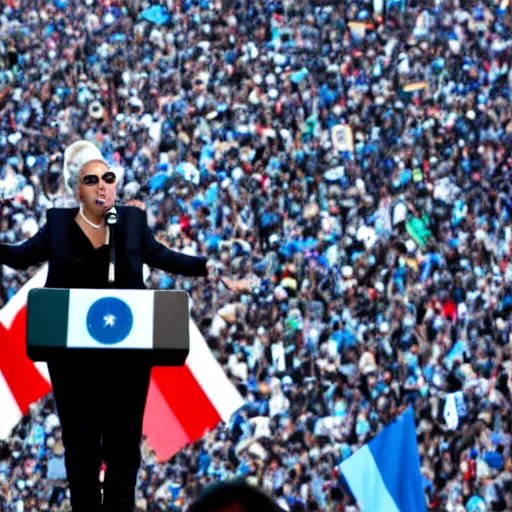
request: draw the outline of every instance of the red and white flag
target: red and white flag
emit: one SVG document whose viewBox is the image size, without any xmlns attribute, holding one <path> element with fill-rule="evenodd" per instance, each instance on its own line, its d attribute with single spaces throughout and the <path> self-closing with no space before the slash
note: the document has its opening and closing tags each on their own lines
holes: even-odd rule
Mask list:
<svg viewBox="0 0 512 512">
<path fill-rule="evenodd" d="M 143 430 L 151 447 L 160 461 L 167 460 L 186 445 L 199 439 L 221 421 L 228 421 L 232 414 L 243 405 L 244 401 L 236 388 L 229 380 L 207 345 L 196 325 L 191 320 L 190 331 L 190 352 L 184 367 L 153 367 L 145 413 Z M 44 287 L 47 271 L 46 265 L 21 288 L 0 312 L 0 439 L 6 439 L 13 428 L 28 411 L 30 405 L 52 390 L 46 363 L 33 363 L 26 355 L 25 337 L 27 296 L 30 289 Z"/>
</svg>

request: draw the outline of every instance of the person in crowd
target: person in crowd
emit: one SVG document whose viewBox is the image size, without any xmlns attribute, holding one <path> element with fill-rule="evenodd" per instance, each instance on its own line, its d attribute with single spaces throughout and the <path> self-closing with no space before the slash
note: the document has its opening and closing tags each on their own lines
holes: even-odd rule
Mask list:
<svg viewBox="0 0 512 512">
<path fill-rule="evenodd" d="M 189 512 L 281 512 L 283 509 L 279 507 L 274 498 L 256 487 L 249 485 L 242 481 L 230 481 L 213 484 L 204 490 L 200 497 L 189 507 Z"/>
</svg>

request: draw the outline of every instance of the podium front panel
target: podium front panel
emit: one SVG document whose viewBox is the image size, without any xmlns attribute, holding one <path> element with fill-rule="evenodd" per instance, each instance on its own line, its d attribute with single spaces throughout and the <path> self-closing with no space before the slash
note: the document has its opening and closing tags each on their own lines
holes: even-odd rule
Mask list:
<svg viewBox="0 0 512 512">
<path fill-rule="evenodd" d="M 187 292 L 166 290 L 60 289 L 42 288 L 29 291 L 27 307 L 27 356 L 34 361 L 47 361 L 65 354 L 97 355 L 101 357 L 113 357 L 118 361 L 140 361 L 153 366 L 183 366 L 189 351 L 189 298 Z"/>
</svg>

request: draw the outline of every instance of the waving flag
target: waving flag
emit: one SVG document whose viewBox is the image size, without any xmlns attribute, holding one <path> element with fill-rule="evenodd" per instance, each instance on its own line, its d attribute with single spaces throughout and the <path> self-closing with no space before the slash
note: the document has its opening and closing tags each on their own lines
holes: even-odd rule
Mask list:
<svg viewBox="0 0 512 512">
<path fill-rule="evenodd" d="M 162 25 L 166 23 L 170 18 L 168 10 L 164 6 L 158 5 L 154 5 L 149 8 L 141 12 L 141 17 L 146 20 L 157 25 Z"/>
<path fill-rule="evenodd" d="M 228 421 L 232 414 L 243 405 L 243 399 L 230 381 L 213 355 L 195 324 L 191 321 L 189 328 L 190 334 L 190 352 L 184 367 L 158 367 L 153 369 L 144 418 L 144 434 L 160 461 L 168 459 L 186 445 L 199 439 L 221 421 Z M 46 266 L 28 281 L 0 312 L 0 439 L 6 439 L 13 428 L 28 411 L 30 404 L 52 391 L 46 363 L 33 363 L 26 355 L 26 306 L 28 293 L 31 289 L 43 287 L 46 280 L 47 270 Z"/>
<path fill-rule="evenodd" d="M 409 408 L 392 424 L 384 429 L 371 441 L 357 451 L 340 465 L 341 471 L 362 512 L 377 512 L 381 511 L 392 512 L 425 512 L 426 508 L 416 435 L 413 411 Z"/>
<path fill-rule="evenodd" d="M 463 391 L 457 391 L 446 395 L 446 399 L 443 414 L 447 425 L 450 430 L 456 430 L 459 425 L 460 419 L 467 416 L 467 410 L 464 398 Z"/>
<path fill-rule="evenodd" d="M 5 439 L 13 428 L 28 411 L 30 404 L 39 399 L 51 390 L 46 364 L 35 364 L 27 358 L 25 346 L 26 302 L 29 289 L 33 287 L 43 287 L 46 280 L 46 268 L 33 277 L 0 311 L 0 438 Z"/>
<path fill-rule="evenodd" d="M 404 11 L 406 7 L 406 0 L 373 0 L 373 8 L 375 12 L 379 14 L 383 14 L 384 10 L 384 5 L 388 11 L 394 8 L 398 8 L 402 11 Z"/>
</svg>

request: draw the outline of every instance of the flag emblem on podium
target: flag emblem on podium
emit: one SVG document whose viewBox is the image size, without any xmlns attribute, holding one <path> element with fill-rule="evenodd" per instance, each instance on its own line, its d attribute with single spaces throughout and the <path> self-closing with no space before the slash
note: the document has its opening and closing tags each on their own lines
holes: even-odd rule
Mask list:
<svg viewBox="0 0 512 512">
<path fill-rule="evenodd" d="M 91 337 L 100 343 L 108 345 L 113 345 L 121 342 L 126 339 L 133 327 L 133 317 L 132 310 L 126 302 L 116 297 L 104 297 L 93 303 L 89 309 L 86 320 L 87 329 Z"/>
</svg>

